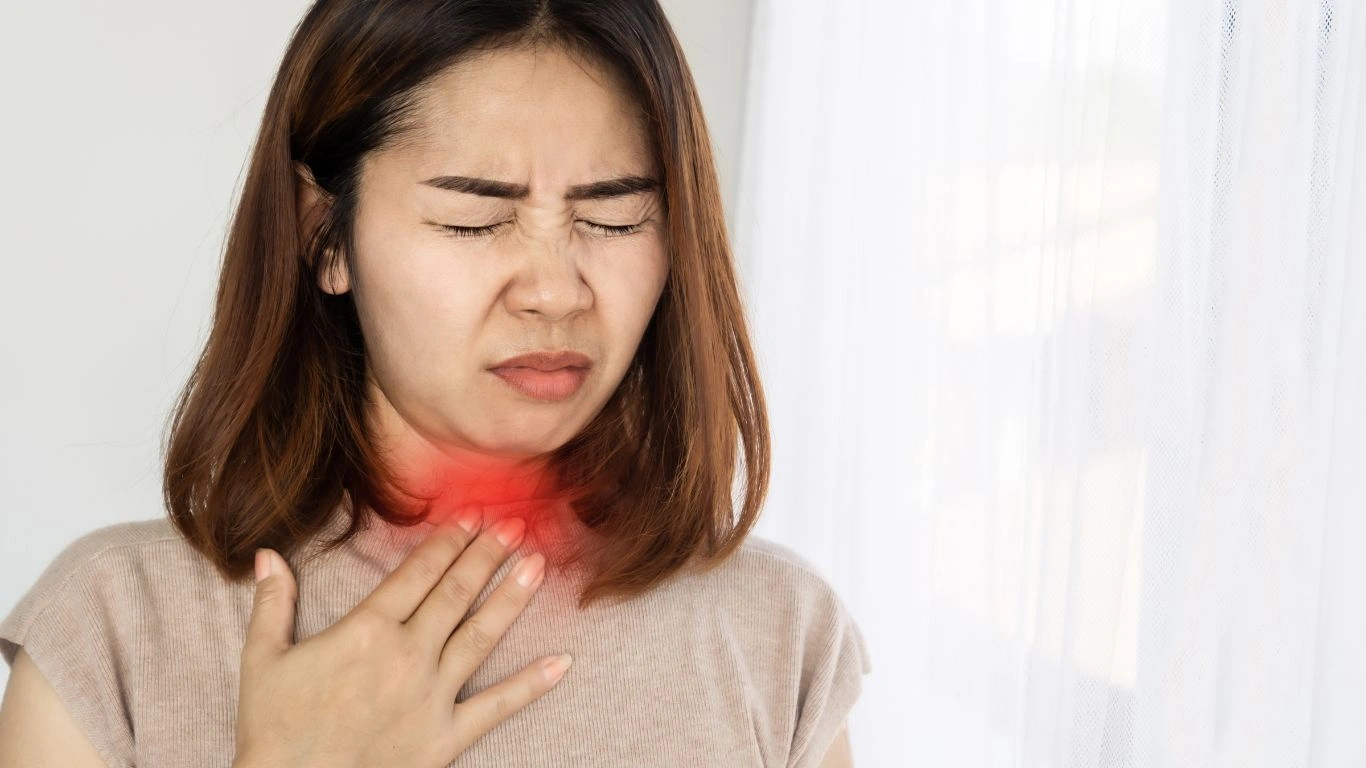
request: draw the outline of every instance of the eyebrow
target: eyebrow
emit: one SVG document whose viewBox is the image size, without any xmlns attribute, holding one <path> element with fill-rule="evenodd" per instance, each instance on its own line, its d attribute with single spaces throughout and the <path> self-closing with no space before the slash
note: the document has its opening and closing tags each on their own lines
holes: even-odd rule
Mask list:
<svg viewBox="0 0 1366 768">
<path fill-rule="evenodd" d="M 496 180 L 452 175 L 443 175 L 424 180 L 420 184 L 448 190 L 483 196 L 517 200 L 525 198 L 529 193 L 529 186 Z M 571 201 L 607 199 L 655 190 L 659 187 L 659 182 L 654 178 L 638 176 L 626 176 L 586 184 L 571 186 L 566 193 L 565 199 Z"/>
</svg>

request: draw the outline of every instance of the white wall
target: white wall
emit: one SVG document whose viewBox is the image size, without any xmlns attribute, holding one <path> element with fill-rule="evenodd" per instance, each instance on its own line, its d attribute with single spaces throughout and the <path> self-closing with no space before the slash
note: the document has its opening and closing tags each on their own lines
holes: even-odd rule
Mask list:
<svg viewBox="0 0 1366 768">
<path fill-rule="evenodd" d="M 701 95 L 704 110 L 712 136 L 728 217 L 732 215 L 737 186 L 750 46 L 750 34 L 754 0 L 660 0 L 683 46 Z"/>
<path fill-rule="evenodd" d="M 231 3 L 189 3 L 166 0 L 120 3 L 8 0 L 0 40 L 0 253 L 5 297 L 0 303 L 5 376 L 0 377 L 0 480 L 8 495 L 0 509 L 0 611 L 7 613 L 62 547 L 86 532 L 115 522 L 162 517 L 159 450 L 166 416 L 207 334 L 223 236 L 251 141 L 289 34 L 308 4 L 299 0 L 241 0 Z M 665 4 L 690 59 L 715 136 L 728 205 L 735 185 L 751 0 L 671 0 Z M 0 663 L 0 686 L 9 670 Z"/>
</svg>

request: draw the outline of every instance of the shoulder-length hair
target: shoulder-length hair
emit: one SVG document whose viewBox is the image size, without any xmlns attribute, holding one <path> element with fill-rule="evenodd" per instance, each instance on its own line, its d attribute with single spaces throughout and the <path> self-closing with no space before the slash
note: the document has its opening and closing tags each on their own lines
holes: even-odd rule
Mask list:
<svg viewBox="0 0 1366 768">
<path fill-rule="evenodd" d="M 661 171 L 671 267 L 666 284 L 628 372 L 614 394 L 584 430 L 549 456 L 551 469 L 569 494 L 576 516 L 595 533 L 594 570 L 580 596 L 581 608 L 598 597 L 638 595 L 693 561 L 707 569 L 735 551 L 756 521 L 768 486 L 770 453 L 767 415 L 737 284 L 708 133 L 691 73 L 658 0 L 317 0 L 296 28 L 274 81 L 226 244 L 211 333 L 170 417 L 163 490 L 169 516 L 183 536 L 230 580 L 247 578 L 257 547 L 270 547 L 288 556 L 325 527 L 331 514 L 349 493 L 353 519 L 328 550 L 359 532 L 365 507 L 397 526 L 419 522 L 397 503 L 395 477 L 382 460 L 364 420 L 366 361 L 353 295 L 324 293 L 317 279 L 341 257 L 352 263 L 352 232 L 361 157 L 413 138 L 416 99 L 431 78 L 468 55 L 516 43 L 549 42 L 589 56 L 620 74 L 641 106 Z M 301 227 L 297 185 L 310 175 L 328 201 L 315 230 Z M 734 498 L 738 439 L 743 446 L 744 493 Z"/>
</svg>

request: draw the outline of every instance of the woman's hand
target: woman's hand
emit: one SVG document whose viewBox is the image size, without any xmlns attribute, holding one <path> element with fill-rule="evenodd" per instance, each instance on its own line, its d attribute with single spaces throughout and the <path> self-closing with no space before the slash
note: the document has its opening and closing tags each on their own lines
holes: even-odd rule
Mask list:
<svg viewBox="0 0 1366 768">
<path fill-rule="evenodd" d="M 522 559 L 474 615 L 460 623 L 472 602 L 523 537 L 524 521 L 509 518 L 480 535 L 475 515 L 468 530 L 442 523 L 349 614 L 322 632 L 292 646 L 297 583 L 281 556 L 269 549 L 258 552 L 258 563 L 273 563 L 274 571 L 258 582 L 241 662 L 240 693 L 236 730 L 236 768 L 310 768 L 314 766 L 357 768 L 444 768 L 477 739 L 550 689 L 565 669 L 545 668 L 554 657 L 539 660 L 465 701 L 456 704 L 455 695 L 524 608 L 543 579 L 544 557 L 538 552 Z"/>
</svg>

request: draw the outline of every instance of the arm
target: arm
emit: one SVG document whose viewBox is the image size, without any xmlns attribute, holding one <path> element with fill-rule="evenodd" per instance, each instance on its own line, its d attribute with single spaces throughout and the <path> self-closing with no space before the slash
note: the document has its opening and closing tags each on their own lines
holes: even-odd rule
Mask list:
<svg viewBox="0 0 1366 768">
<path fill-rule="evenodd" d="M 851 749 L 847 732 L 847 721 L 842 723 L 828 751 L 820 764 L 820 768 L 853 768 Z"/>
<path fill-rule="evenodd" d="M 0 709 L 0 768 L 16 768 L 39 765 L 59 765 L 74 768 L 106 768 L 106 764 L 76 725 L 52 688 L 22 646 L 15 657 Z"/>
</svg>

